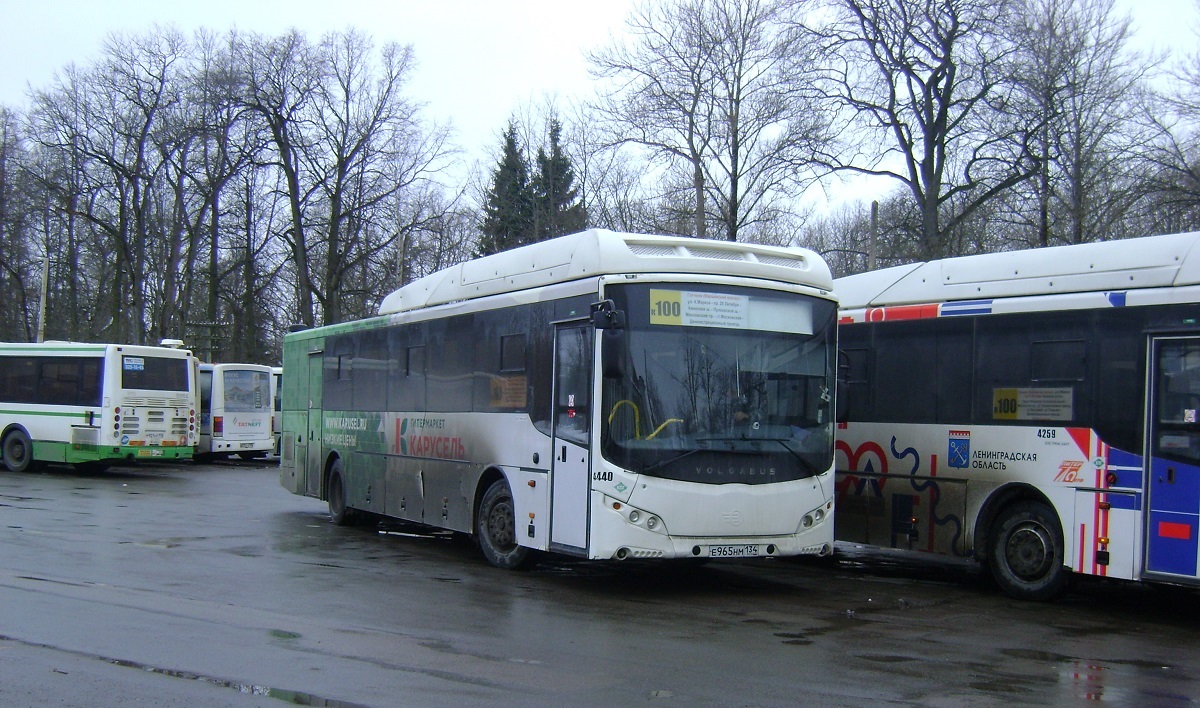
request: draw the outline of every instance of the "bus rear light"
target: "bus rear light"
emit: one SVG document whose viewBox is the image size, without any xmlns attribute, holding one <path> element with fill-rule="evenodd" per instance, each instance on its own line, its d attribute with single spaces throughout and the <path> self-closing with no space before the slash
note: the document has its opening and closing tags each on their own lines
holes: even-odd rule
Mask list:
<svg viewBox="0 0 1200 708">
<path fill-rule="evenodd" d="M 215 435 L 223 435 L 223 416 L 214 416 L 212 422 L 212 433 L 215 437 Z"/>
</svg>

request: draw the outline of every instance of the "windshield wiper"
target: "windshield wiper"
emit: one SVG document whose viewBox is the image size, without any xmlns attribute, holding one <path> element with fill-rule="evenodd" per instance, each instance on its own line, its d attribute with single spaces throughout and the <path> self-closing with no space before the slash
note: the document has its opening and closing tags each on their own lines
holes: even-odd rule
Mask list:
<svg viewBox="0 0 1200 708">
<path fill-rule="evenodd" d="M 785 439 L 769 439 L 778 443 L 797 460 L 806 471 L 811 475 L 816 475 L 821 472 L 809 461 L 796 451 L 787 445 Z"/>
<path fill-rule="evenodd" d="M 653 472 L 686 457 L 701 451 L 700 449 L 694 448 L 664 459 L 657 462 L 641 470 L 641 473 L 648 474 Z"/>
</svg>

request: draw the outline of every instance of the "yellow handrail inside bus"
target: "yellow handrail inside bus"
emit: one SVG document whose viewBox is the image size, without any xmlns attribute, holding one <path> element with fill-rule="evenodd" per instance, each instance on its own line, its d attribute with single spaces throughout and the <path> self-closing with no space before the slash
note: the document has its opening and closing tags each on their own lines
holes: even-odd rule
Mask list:
<svg viewBox="0 0 1200 708">
<path fill-rule="evenodd" d="M 670 424 L 675 423 L 682 423 L 685 421 L 683 419 L 675 418 L 670 418 L 663 422 L 655 431 L 648 435 L 646 439 L 648 440 L 652 439 L 665 428 Z"/>
<path fill-rule="evenodd" d="M 614 404 L 610 411 L 607 422 L 611 426 L 613 420 L 619 409 L 624 405 L 628 405 L 632 407 L 634 412 L 634 425 L 635 439 L 641 439 L 640 432 L 640 411 L 636 403 L 628 399 L 623 399 Z"/>
</svg>

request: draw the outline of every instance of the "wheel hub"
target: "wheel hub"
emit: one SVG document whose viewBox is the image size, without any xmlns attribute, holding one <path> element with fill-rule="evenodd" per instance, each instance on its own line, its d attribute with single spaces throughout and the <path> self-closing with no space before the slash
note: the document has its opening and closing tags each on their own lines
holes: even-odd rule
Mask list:
<svg viewBox="0 0 1200 708">
<path fill-rule="evenodd" d="M 1015 575 L 1026 580 L 1034 580 L 1045 576 L 1051 567 L 1052 559 L 1052 544 L 1048 531 L 1039 525 L 1027 524 L 1014 529 L 1005 546 L 1005 555 L 1007 563 Z"/>
<path fill-rule="evenodd" d="M 515 538 L 512 506 L 507 503 L 502 502 L 494 505 L 488 515 L 487 524 L 488 535 L 497 547 L 507 549 L 515 544 Z"/>
</svg>

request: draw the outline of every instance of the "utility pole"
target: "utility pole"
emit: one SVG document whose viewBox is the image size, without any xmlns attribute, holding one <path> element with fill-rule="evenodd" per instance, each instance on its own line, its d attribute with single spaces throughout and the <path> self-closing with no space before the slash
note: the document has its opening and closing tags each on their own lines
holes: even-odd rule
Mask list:
<svg viewBox="0 0 1200 708">
<path fill-rule="evenodd" d="M 50 263 L 49 249 L 47 248 L 43 261 L 39 310 L 37 334 L 36 341 L 41 344 L 44 340 L 45 326 L 47 308 L 48 292 L 49 263 Z"/>
<path fill-rule="evenodd" d="M 876 200 L 872 202 L 870 221 L 870 239 L 868 249 L 868 272 L 876 270 L 876 260 L 877 240 L 878 224 L 879 202 Z"/>
</svg>

